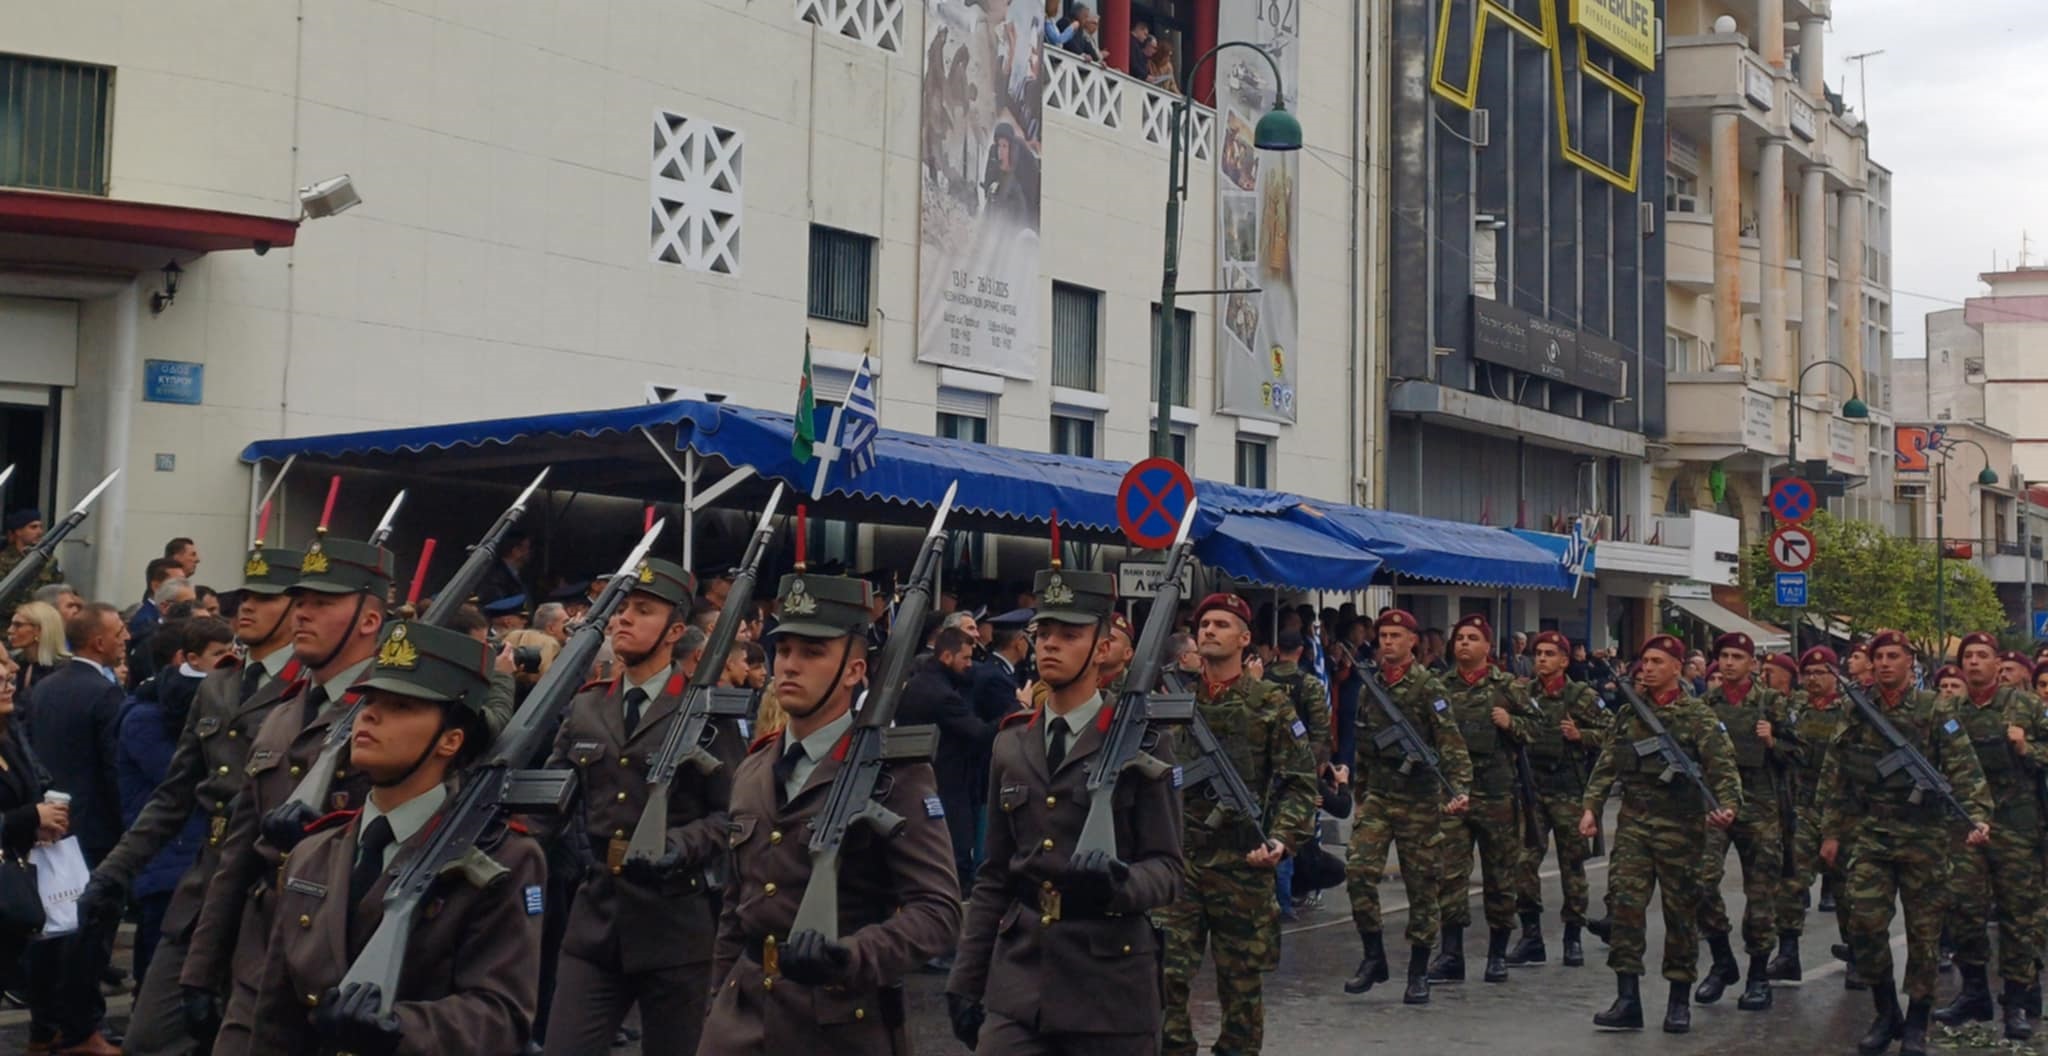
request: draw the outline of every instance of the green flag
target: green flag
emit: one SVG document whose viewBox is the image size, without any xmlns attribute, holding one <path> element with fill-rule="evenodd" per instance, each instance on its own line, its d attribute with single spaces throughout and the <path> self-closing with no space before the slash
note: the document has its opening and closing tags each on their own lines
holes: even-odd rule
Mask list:
<svg viewBox="0 0 2048 1056">
<path fill-rule="evenodd" d="M 808 462 L 813 458 L 815 405 L 810 340 L 807 332 L 802 372 L 792 438 L 792 457 L 800 462 Z"/>
</svg>

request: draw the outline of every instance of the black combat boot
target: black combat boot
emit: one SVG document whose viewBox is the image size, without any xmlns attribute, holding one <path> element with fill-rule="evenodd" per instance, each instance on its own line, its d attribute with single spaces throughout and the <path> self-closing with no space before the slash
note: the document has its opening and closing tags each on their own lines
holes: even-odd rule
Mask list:
<svg viewBox="0 0 2048 1056">
<path fill-rule="evenodd" d="M 1688 998 L 1689 985 L 1683 982 L 1672 982 L 1665 1017 L 1662 1028 L 1665 1033 L 1680 1034 L 1690 1032 L 1690 1010 Z"/>
<path fill-rule="evenodd" d="M 1851 947 L 1845 942 L 1839 942 L 1831 945 L 1830 952 L 1835 959 L 1847 963 L 1853 963 Z"/>
<path fill-rule="evenodd" d="M 1362 936 L 1364 953 L 1355 975 L 1344 983 L 1344 991 L 1348 994 L 1362 994 L 1367 992 L 1377 983 L 1388 981 L 1390 974 L 1382 933 L 1377 930 Z"/>
<path fill-rule="evenodd" d="M 1520 914 L 1522 931 L 1513 948 L 1507 952 L 1505 959 L 1507 966 L 1541 965 L 1547 962 L 1547 956 L 1541 926 L 1541 911 L 1530 912 L 1526 911 Z"/>
<path fill-rule="evenodd" d="M 1968 1021 L 1992 1021 L 1995 1016 L 1994 1004 L 1989 992 L 1986 966 L 1958 965 L 1962 980 L 1962 986 L 1950 1003 L 1933 1013 L 1934 1020 L 1945 1025 L 1955 1026 Z"/>
<path fill-rule="evenodd" d="M 1613 922 L 1611 914 L 1588 921 L 1585 929 L 1606 944 L 1611 945 Z"/>
<path fill-rule="evenodd" d="M 1817 906 L 1818 910 L 1823 913 L 1835 913 L 1838 902 L 1837 894 L 1827 881 L 1823 881 L 1820 897 Z"/>
<path fill-rule="evenodd" d="M 1693 996 L 1702 1005 L 1718 1002 L 1727 987 L 1741 981 L 1742 976 L 1740 968 L 1736 961 L 1726 932 L 1707 936 L 1712 955 L 1712 962 L 1707 974 L 1701 980 Z"/>
<path fill-rule="evenodd" d="M 1441 930 L 1440 951 L 1429 967 L 1428 978 L 1430 982 L 1461 982 L 1465 980 L 1465 965 L 1462 949 L 1462 926 L 1442 925 Z"/>
<path fill-rule="evenodd" d="M 1617 996 L 1610 1008 L 1594 1016 L 1594 1024 L 1600 1028 L 1620 1030 L 1626 1029 L 1641 1030 L 1644 1024 L 1643 1013 L 1639 991 L 1639 975 L 1617 973 Z"/>
<path fill-rule="evenodd" d="M 1904 1031 L 1904 1022 L 1895 985 L 1888 980 L 1884 985 L 1872 988 L 1876 1016 L 1865 1035 L 1857 1042 L 1857 1052 L 1863 1056 L 1880 1056 Z"/>
<path fill-rule="evenodd" d="M 1753 952 L 1750 956 L 1744 991 L 1738 999 L 1737 1006 L 1740 1011 L 1762 1011 L 1772 1007 L 1773 1000 L 1767 967 L 1768 955 Z"/>
<path fill-rule="evenodd" d="M 1511 928 L 1489 928 L 1487 957 L 1482 980 L 1491 983 L 1504 982 L 1509 978 L 1505 959 Z"/>
<path fill-rule="evenodd" d="M 1408 970 L 1407 985 L 1402 998 L 1404 1004 L 1415 1005 L 1429 1004 L 1430 999 L 1430 984 L 1428 978 L 1428 966 L 1430 958 L 1430 948 L 1426 945 L 1412 945 L 1411 950 L 1411 958 Z"/>
<path fill-rule="evenodd" d="M 1800 932 L 1780 932 L 1778 952 L 1771 959 L 1766 969 L 1766 978 L 1773 981 L 1799 982 L 1803 974 L 1800 956 Z"/>
<path fill-rule="evenodd" d="M 1567 924 L 1564 931 L 1562 961 L 1566 967 L 1576 967 L 1583 966 L 1585 962 L 1580 932 L 1580 924 Z"/>
<path fill-rule="evenodd" d="M 2026 1005 L 2028 987 L 2013 981 L 2006 981 L 2000 1002 L 2003 1008 L 2003 1032 L 2006 1039 L 2016 1041 L 2027 1041 L 2033 1036 L 2034 1030 Z"/>
<path fill-rule="evenodd" d="M 1932 998 L 1913 999 L 1907 1006 L 1900 1045 L 1901 1056 L 1928 1056 L 1927 1037 Z"/>
</svg>

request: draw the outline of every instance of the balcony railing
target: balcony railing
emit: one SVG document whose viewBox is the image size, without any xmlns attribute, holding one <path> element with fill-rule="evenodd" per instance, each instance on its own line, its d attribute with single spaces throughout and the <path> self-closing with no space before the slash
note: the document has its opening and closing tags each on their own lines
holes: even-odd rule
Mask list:
<svg viewBox="0 0 2048 1056">
<path fill-rule="evenodd" d="M 1126 133 L 1135 125 L 1144 143 L 1165 148 L 1169 143 L 1171 113 L 1175 95 L 1063 51 L 1046 50 L 1048 76 L 1044 98 L 1046 107 L 1113 132 Z M 1216 117 L 1213 109 L 1195 103 L 1190 110 L 1189 148 L 1196 160 L 1212 159 Z M 1138 101 L 1138 111 L 1133 122 L 1127 99 L 1134 96 Z"/>
</svg>

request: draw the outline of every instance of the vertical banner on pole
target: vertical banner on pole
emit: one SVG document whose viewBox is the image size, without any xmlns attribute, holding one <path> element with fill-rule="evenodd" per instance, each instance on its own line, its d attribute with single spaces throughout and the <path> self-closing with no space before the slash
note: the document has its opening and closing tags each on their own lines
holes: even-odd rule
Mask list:
<svg viewBox="0 0 2048 1056">
<path fill-rule="evenodd" d="M 1297 277 L 1298 151 L 1263 152 L 1254 148 L 1254 126 L 1275 103 L 1272 69 L 1250 49 L 1230 48 L 1214 57 L 1217 132 L 1218 288 L 1252 291 L 1223 295 L 1216 334 L 1219 411 L 1288 424 L 1295 421 L 1299 325 Z M 1300 0 L 1219 0 L 1219 40 L 1253 42 L 1272 54 L 1282 71 L 1289 109 L 1298 113 Z"/>
</svg>

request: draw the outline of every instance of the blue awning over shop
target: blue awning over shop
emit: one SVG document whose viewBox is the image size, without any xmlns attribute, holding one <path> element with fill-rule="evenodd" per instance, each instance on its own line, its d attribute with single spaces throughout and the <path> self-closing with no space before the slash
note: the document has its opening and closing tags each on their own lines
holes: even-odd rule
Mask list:
<svg viewBox="0 0 2048 1056">
<path fill-rule="evenodd" d="M 1303 523 L 1316 526 L 1380 557 L 1386 569 L 1402 576 L 1490 588 L 1570 590 L 1571 583 L 1557 556 L 1503 529 L 1378 510 L 1313 502 L 1298 507 L 1289 515 Z"/>
<path fill-rule="evenodd" d="M 1382 562 L 1377 556 L 1283 517 L 1237 514 L 1228 514 L 1195 545 L 1195 555 L 1207 565 L 1224 570 L 1237 579 L 1273 586 L 1334 591 L 1357 591 L 1369 587 Z"/>
</svg>

